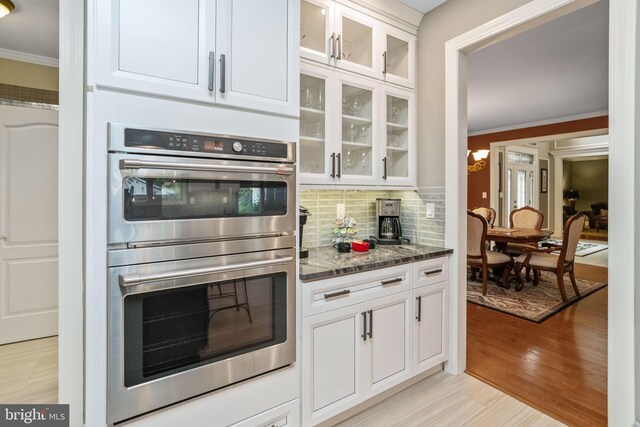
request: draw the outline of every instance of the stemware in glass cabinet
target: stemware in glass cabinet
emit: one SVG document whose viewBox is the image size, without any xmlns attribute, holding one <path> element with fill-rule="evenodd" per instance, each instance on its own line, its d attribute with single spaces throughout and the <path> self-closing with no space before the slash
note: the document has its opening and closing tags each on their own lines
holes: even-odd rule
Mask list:
<svg viewBox="0 0 640 427">
<path fill-rule="evenodd" d="M 348 61 L 368 68 L 372 68 L 373 31 L 371 27 L 343 16 L 342 19 L 342 27 L 341 60 Z"/>
<path fill-rule="evenodd" d="M 325 170 L 325 150 L 326 120 L 324 108 L 325 93 L 326 89 L 325 80 L 309 75 L 301 74 L 300 81 L 301 96 L 300 119 L 300 169 L 302 173 L 317 174 L 324 174 Z"/>
</svg>

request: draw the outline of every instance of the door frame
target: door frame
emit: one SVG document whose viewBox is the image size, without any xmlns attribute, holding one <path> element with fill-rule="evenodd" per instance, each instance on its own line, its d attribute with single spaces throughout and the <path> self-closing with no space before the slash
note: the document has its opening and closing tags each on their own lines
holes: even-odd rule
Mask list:
<svg viewBox="0 0 640 427">
<path fill-rule="evenodd" d="M 608 355 L 608 420 L 611 425 L 632 425 L 635 419 L 636 397 L 635 339 L 640 321 L 634 318 L 635 307 L 640 305 L 640 298 L 634 291 L 636 253 L 634 245 L 640 238 L 628 239 L 628 229 L 635 230 L 640 222 L 634 215 L 636 202 L 635 187 L 640 178 L 636 179 L 636 165 L 640 163 L 635 157 L 634 143 L 637 139 L 635 102 L 637 98 L 636 71 L 638 63 L 636 29 L 638 17 L 638 6 L 634 0 L 621 0 L 610 3 L 609 26 L 609 108 L 610 164 L 609 190 L 612 220 L 610 224 L 610 254 L 609 282 L 618 284 L 609 288 Z M 466 215 L 467 178 L 465 169 L 467 140 L 467 55 L 473 51 L 594 3 L 589 0 L 534 0 L 521 7 L 455 38 L 445 43 L 445 199 L 446 219 L 445 246 L 457 249 L 451 259 L 451 357 L 445 368 L 454 375 L 465 371 L 466 361 Z"/>
</svg>

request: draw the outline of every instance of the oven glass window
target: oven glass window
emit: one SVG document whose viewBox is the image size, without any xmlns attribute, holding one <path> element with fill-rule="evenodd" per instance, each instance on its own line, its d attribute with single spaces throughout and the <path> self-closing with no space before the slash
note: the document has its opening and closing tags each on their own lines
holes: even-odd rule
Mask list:
<svg viewBox="0 0 640 427">
<path fill-rule="evenodd" d="M 176 179 L 127 177 L 123 179 L 124 209 L 124 216 L 127 221 L 160 220 L 265 216 L 285 215 L 287 206 L 287 184 L 283 182 L 267 182 L 245 181 Z"/>
<path fill-rule="evenodd" d="M 124 336 L 125 386 L 129 387 L 179 372 L 267 347 L 286 341 L 286 272 L 269 275 L 196 285 L 178 289 L 131 295 L 124 298 Z"/>
</svg>

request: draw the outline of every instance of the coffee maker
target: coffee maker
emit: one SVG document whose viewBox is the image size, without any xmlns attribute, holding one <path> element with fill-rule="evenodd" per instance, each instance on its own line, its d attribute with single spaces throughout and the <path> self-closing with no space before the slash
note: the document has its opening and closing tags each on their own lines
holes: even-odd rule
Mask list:
<svg viewBox="0 0 640 427">
<path fill-rule="evenodd" d="M 378 198 L 376 201 L 376 211 L 378 223 L 377 243 L 383 245 L 400 245 L 402 232 L 400 221 L 400 199 L 384 199 Z"/>
</svg>

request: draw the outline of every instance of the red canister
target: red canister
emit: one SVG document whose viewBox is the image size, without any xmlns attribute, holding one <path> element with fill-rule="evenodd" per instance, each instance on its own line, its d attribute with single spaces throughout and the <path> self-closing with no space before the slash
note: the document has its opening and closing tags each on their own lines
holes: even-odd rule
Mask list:
<svg viewBox="0 0 640 427">
<path fill-rule="evenodd" d="M 367 252 L 369 248 L 369 243 L 367 242 L 362 241 L 358 240 L 354 240 L 353 242 L 352 240 L 352 249 L 353 251 L 362 252 Z"/>
</svg>

